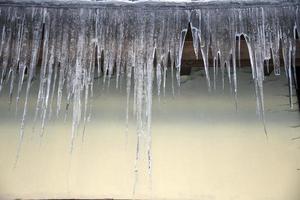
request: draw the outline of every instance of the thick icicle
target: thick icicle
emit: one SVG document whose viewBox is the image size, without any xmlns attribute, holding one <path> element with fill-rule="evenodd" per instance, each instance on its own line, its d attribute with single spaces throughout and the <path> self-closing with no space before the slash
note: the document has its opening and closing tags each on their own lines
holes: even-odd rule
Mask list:
<svg viewBox="0 0 300 200">
<path fill-rule="evenodd" d="M 204 64 L 205 71 L 208 87 L 209 90 L 211 90 L 210 79 L 208 58 L 210 45 L 211 38 L 210 21 L 210 12 L 204 12 L 199 14 L 200 16 L 200 28 L 199 26 L 200 32 L 200 46 L 202 57 Z"/>
<path fill-rule="evenodd" d="M 32 82 L 34 78 L 35 74 L 37 59 L 39 48 L 41 37 L 42 27 L 41 29 L 43 18 L 43 13 L 46 12 L 42 9 L 37 9 L 36 11 L 33 7 L 32 10 L 32 21 L 30 26 L 32 35 L 32 50 L 30 58 L 30 63 L 28 71 L 28 75 L 26 91 L 25 99 L 24 108 L 21 121 L 21 124 L 19 138 L 20 136 L 17 152 L 15 163 L 15 167 L 16 165 L 19 157 L 21 146 L 23 139 L 24 135 L 25 121 L 28 107 L 28 103 L 31 87 Z"/>
<path fill-rule="evenodd" d="M 21 51 L 21 46 L 23 38 L 23 29 L 24 25 L 25 17 L 24 13 L 22 13 L 17 22 L 15 32 L 12 34 L 16 34 L 15 37 L 13 35 L 13 38 L 16 38 L 13 42 L 14 42 L 14 46 L 13 46 L 12 50 L 15 55 L 12 59 L 11 63 L 11 67 L 10 70 L 12 75 L 11 76 L 10 88 L 9 93 L 9 103 L 11 106 L 12 101 L 14 86 L 15 80 L 16 80 L 18 64 L 19 64 Z"/>
</svg>

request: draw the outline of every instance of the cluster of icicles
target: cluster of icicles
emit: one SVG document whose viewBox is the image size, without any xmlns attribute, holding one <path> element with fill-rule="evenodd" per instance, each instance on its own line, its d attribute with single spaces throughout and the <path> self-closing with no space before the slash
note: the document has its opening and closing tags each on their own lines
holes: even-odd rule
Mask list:
<svg viewBox="0 0 300 200">
<path fill-rule="evenodd" d="M 26 90 L 23 114 L 21 118 L 20 141 L 22 141 L 32 83 L 36 78 L 39 82 L 39 88 L 35 114 L 35 119 L 41 121 L 42 133 L 51 115 L 58 115 L 64 110 L 61 105 L 64 97 L 72 112 L 71 150 L 79 125 L 88 121 L 91 106 L 95 77 L 103 76 L 103 84 L 109 84 L 112 76 L 116 77 L 116 87 L 120 87 L 120 78 L 124 77 L 127 90 L 127 109 L 126 120 L 128 120 L 130 94 L 133 94 L 133 107 L 137 130 L 137 152 L 136 159 L 139 160 L 139 141 L 141 137 L 146 138 L 147 144 L 147 152 L 149 172 L 151 171 L 151 114 L 153 87 L 157 85 L 159 95 L 161 88 L 165 91 L 167 71 L 169 68 L 180 85 L 180 65 L 185 38 L 189 25 L 192 32 L 194 50 L 197 58 L 201 55 L 204 62 L 206 78 L 209 90 L 215 86 L 216 74 L 221 72 L 223 85 L 226 73 L 234 95 L 237 99 L 236 58 L 239 58 L 239 45 L 236 38 L 244 34 L 249 52 L 257 100 L 257 112 L 263 121 L 264 119 L 263 85 L 264 75 L 264 62 L 273 59 L 275 75 L 280 75 L 280 59 L 279 47 L 282 46 L 285 71 L 290 83 L 290 95 L 292 91 L 293 76 L 292 69 L 295 65 L 296 41 L 296 27 L 300 27 L 300 11 L 297 6 L 275 7 L 221 8 L 185 9 L 179 8 L 157 9 L 123 8 L 91 8 L 71 9 L 63 8 L 9 7 L 3 6 L 0 10 L 0 62 L 1 67 L 0 82 L 0 91 L 6 83 L 9 87 L 10 104 L 16 95 L 16 104 L 18 104 L 22 90 Z M 210 50 L 215 64 L 212 67 L 208 66 L 208 58 Z"/>
</svg>

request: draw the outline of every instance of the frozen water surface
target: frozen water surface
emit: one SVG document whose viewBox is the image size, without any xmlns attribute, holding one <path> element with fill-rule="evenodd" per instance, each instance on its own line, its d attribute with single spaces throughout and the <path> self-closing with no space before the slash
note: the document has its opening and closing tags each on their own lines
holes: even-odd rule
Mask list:
<svg viewBox="0 0 300 200">
<path fill-rule="evenodd" d="M 217 73 L 221 73 L 223 87 L 227 81 L 237 102 L 238 96 L 238 80 L 236 67 L 237 49 L 237 37 L 244 36 L 246 40 L 250 58 L 257 105 L 257 113 L 265 127 L 264 94 L 263 89 L 265 61 L 273 60 L 276 75 L 284 74 L 289 80 L 290 104 L 292 108 L 293 72 L 296 48 L 296 33 L 299 29 L 300 19 L 299 1 L 225 1 L 178 1 L 52 1 L 32 1 L 10 0 L 0 2 L 0 54 L 1 58 L 0 91 L 6 84 L 9 88 L 10 106 L 15 107 L 21 117 L 20 141 L 17 159 L 19 155 L 26 122 L 30 95 L 37 94 L 34 124 L 40 124 L 41 129 L 36 129 L 42 138 L 47 123 L 52 116 L 72 116 L 71 152 L 81 124 L 85 127 L 90 118 L 95 86 L 106 90 L 113 86 L 111 79 L 115 78 L 115 86 L 127 92 L 126 122 L 131 116 L 136 122 L 137 141 L 136 152 L 136 164 L 141 155 L 141 144 L 145 142 L 148 165 L 148 171 L 151 176 L 152 164 L 151 133 L 153 87 L 157 86 L 158 95 L 165 92 L 167 79 L 172 82 L 171 87 L 174 94 L 174 84 L 180 85 L 180 76 L 182 53 L 186 34 L 190 25 L 193 38 L 193 45 L 196 56 L 203 57 L 206 80 L 209 91 L 215 84 Z M 284 72 L 280 71 L 279 54 L 281 45 L 284 62 Z M 19 99 L 24 90 L 24 110 L 20 111 Z M 209 50 L 216 64 L 211 68 L 208 63 Z M 39 84 L 38 91 L 32 91 L 32 85 L 37 80 Z M 171 71 L 171 80 L 167 78 L 167 71 Z M 133 114 L 129 106 L 133 105 Z"/>
</svg>

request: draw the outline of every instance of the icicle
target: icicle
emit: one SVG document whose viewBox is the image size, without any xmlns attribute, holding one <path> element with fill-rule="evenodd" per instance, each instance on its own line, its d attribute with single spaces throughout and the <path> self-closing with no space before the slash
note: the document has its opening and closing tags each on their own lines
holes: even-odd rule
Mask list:
<svg viewBox="0 0 300 200">
<path fill-rule="evenodd" d="M 173 97 L 175 96 L 175 92 L 174 81 L 174 63 L 173 56 L 170 56 L 170 61 L 171 75 L 171 83 L 172 87 L 171 85 L 172 89 L 172 93 Z"/>
<path fill-rule="evenodd" d="M 160 99 L 161 84 L 161 66 L 159 63 L 156 67 L 156 71 L 157 85 L 157 94 Z"/>
<path fill-rule="evenodd" d="M 292 49 L 290 41 L 289 40 L 289 44 L 285 44 L 288 46 L 283 45 L 283 49 L 282 47 L 283 53 L 283 58 L 286 72 L 288 81 L 289 89 L 289 100 L 290 108 L 293 109 L 293 101 L 292 97 L 293 93 L 293 83 L 292 66 L 292 62 L 291 64 L 292 58 Z M 285 43 L 284 41 L 283 43 Z"/>
<path fill-rule="evenodd" d="M 265 133 L 267 137 L 267 132 L 265 122 L 264 102 L 263 93 L 264 68 L 264 32 L 261 17 L 263 13 L 262 10 L 254 8 L 249 8 L 244 14 L 245 19 L 249 20 L 246 27 L 243 27 L 243 30 L 246 37 L 245 37 L 248 48 L 250 60 L 251 61 L 252 77 L 254 82 L 256 98 L 257 108 L 257 113 L 262 121 L 264 128 Z M 251 30 L 252 27 L 256 31 Z"/>
<path fill-rule="evenodd" d="M 23 38 L 23 30 L 25 18 L 25 15 L 22 13 L 17 23 L 16 32 L 14 43 L 15 44 L 12 50 L 14 51 L 12 53 L 16 55 L 14 57 L 13 55 L 12 65 L 10 70 L 13 71 L 10 73 L 12 73 L 10 85 L 9 96 L 9 103 L 11 106 L 13 93 L 14 88 L 14 84 L 16 79 L 17 74 L 17 70 L 20 58 L 21 50 L 21 46 Z"/>
<path fill-rule="evenodd" d="M 210 50 L 211 48 L 213 63 L 213 85 L 215 91 L 216 89 L 216 80 L 218 73 L 219 69 L 218 68 L 219 52 L 218 45 L 216 40 L 212 40 L 211 43 Z M 216 37 L 215 36 L 213 31 L 212 34 L 212 38 Z"/>
<path fill-rule="evenodd" d="M 177 30 L 177 34 L 175 34 L 175 41 L 174 45 L 175 51 L 175 62 L 176 74 L 176 78 L 178 86 L 180 86 L 180 80 L 181 62 L 182 55 L 185 39 L 185 38 L 187 31 L 187 27 L 185 27 L 183 26 L 189 23 L 185 22 L 187 23 L 183 23 L 184 18 L 182 17 L 180 12 L 178 11 L 176 11 L 174 21 L 175 19 L 175 27 L 178 31 Z M 184 14 L 184 12 L 181 13 Z"/>
<path fill-rule="evenodd" d="M 49 43 L 50 22 L 50 20 L 49 13 L 46 11 L 45 10 L 43 17 L 44 27 L 43 45 L 42 47 L 43 51 L 42 56 L 42 60 L 40 76 L 40 83 L 38 95 L 34 120 L 34 124 L 35 124 L 41 109 L 41 112 L 46 112 L 42 109 L 44 109 L 43 105 L 46 100 L 46 94 L 45 96 L 46 91 L 47 77 L 47 68 L 49 53 L 48 43 Z"/>
<path fill-rule="evenodd" d="M 85 134 L 86 125 L 88 120 L 88 107 L 91 107 L 90 102 L 92 98 L 93 78 L 94 78 L 95 54 L 94 49 L 95 51 L 95 42 L 93 39 L 95 36 L 94 30 L 92 26 L 88 26 L 87 31 L 88 36 L 88 40 L 85 48 L 87 49 L 86 54 L 86 60 L 84 74 L 83 82 L 84 92 L 84 109 L 83 122 L 83 126 L 82 141 L 84 140 Z M 88 17 L 89 20 L 92 20 L 92 10 L 89 10 Z"/>
<path fill-rule="evenodd" d="M 61 105 L 62 99 L 63 89 L 66 79 L 66 74 L 65 74 L 68 69 L 69 61 L 69 57 L 72 55 L 69 55 L 69 48 L 71 44 L 69 42 L 71 36 L 68 35 L 70 34 L 69 31 L 70 31 L 69 26 L 69 19 L 71 16 L 72 13 L 70 13 L 64 12 L 64 14 L 69 14 L 70 16 L 67 16 L 63 22 L 62 30 L 63 34 L 62 38 L 61 51 L 62 52 L 60 62 L 59 76 L 58 80 L 57 99 L 57 106 L 56 115 L 58 116 L 59 113 L 61 109 Z"/>
<path fill-rule="evenodd" d="M 154 27 L 153 14 L 152 16 L 150 15 L 148 24 L 146 29 L 147 33 L 146 37 L 148 41 L 147 57 L 146 74 L 147 81 L 146 86 L 146 127 L 147 135 L 146 139 L 147 145 L 147 151 L 148 169 L 148 173 L 151 179 L 152 171 L 152 150 L 151 152 L 152 144 L 151 128 L 152 114 L 152 96 L 153 76 L 154 66 L 153 68 L 154 63 L 153 62 L 155 54 L 155 47 L 152 39 L 154 35 Z"/>
<path fill-rule="evenodd" d="M 116 40 L 117 44 L 116 57 L 116 88 L 120 87 L 119 86 L 119 82 L 121 70 L 121 58 L 123 45 L 124 39 L 124 24 L 122 22 L 123 17 L 124 19 L 123 12 L 121 12 L 120 14 L 119 12 L 119 17 L 117 19 L 117 31 Z"/>
<path fill-rule="evenodd" d="M 19 78 L 18 83 L 18 87 L 16 101 L 16 114 L 17 112 L 18 104 L 23 84 L 25 73 L 26 68 L 27 70 L 28 60 L 29 57 L 28 54 L 30 55 L 29 48 L 29 31 L 27 25 L 24 26 L 23 39 L 21 44 L 21 48 L 22 50 L 20 54 L 20 58 L 18 72 Z M 27 17 L 26 15 L 25 17 Z"/>
<path fill-rule="evenodd" d="M 138 163 L 140 156 L 140 149 L 141 139 L 144 133 L 144 119 L 143 121 L 144 115 L 143 110 L 144 88 L 144 65 L 145 67 L 144 58 L 145 54 L 143 54 L 143 43 L 145 35 L 145 24 L 143 23 L 145 19 L 139 19 L 137 22 L 140 29 L 139 35 L 138 33 L 135 40 L 135 46 L 136 50 L 135 59 L 134 80 L 134 98 L 135 96 L 134 103 L 134 108 L 135 106 L 134 112 L 137 124 L 137 139 L 136 146 L 135 167 L 135 173 L 136 179 L 134 184 L 136 185 L 138 176 Z M 135 187 L 134 185 L 134 189 L 135 191 Z"/>
<path fill-rule="evenodd" d="M 129 45 L 129 47 L 132 47 L 129 50 L 127 63 L 126 68 L 126 76 L 127 80 L 126 85 L 126 137 L 127 139 L 127 134 L 129 123 L 129 107 L 130 99 L 131 87 L 132 73 L 132 69 L 134 65 L 135 61 L 135 56 L 134 54 L 132 45 Z"/>
<path fill-rule="evenodd" d="M 97 51 L 97 71 L 98 79 L 101 75 L 101 58 L 102 50 L 100 44 L 101 46 L 100 42 L 100 38 L 102 38 L 100 34 L 101 34 L 101 28 L 102 28 L 101 24 L 98 24 L 102 21 L 98 19 L 101 19 L 100 14 L 100 13 L 99 9 L 96 10 L 95 23 L 95 36 Z"/>
<path fill-rule="evenodd" d="M 165 97 L 166 93 L 166 86 L 167 72 L 167 67 L 165 64 L 163 67 L 163 94 Z"/>
<path fill-rule="evenodd" d="M 6 27 L 10 24 L 6 22 L 9 22 L 9 15 L 11 12 L 11 8 L 7 8 L 9 9 L 5 12 L 4 10 L 0 10 L 2 11 L 1 14 L 1 18 L 3 18 L 3 22 L 5 23 L 1 24 L 2 25 L 1 30 L 1 35 L 0 50 L 0 56 L 2 56 L 3 50 L 5 44 L 6 38 L 6 30 L 7 28 Z"/>
<path fill-rule="evenodd" d="M 241 68 L 241 35 L 239 35 L 238 38 L 238 43 L 237 41 L 238 45 L 238 50 L 237 57 L 238 63 L 238 67 Z"/>
<path fill-rule="evenodd" d="M 160 25 L 161 20 L 160 15 L 157 15 L 156 18 L 158 22 L 156 22 L 156 27 L 158 30 L 158 39 L 157 43 L 156 50 L 160 50 L 157 55 L 158 55 L 158 62 L 162 61 L 161 62 L 161 63 L 163 66 L 163 94 L 165 97 L 166 93 L 166 86 L 167 76 L 168 64 L 170 56 L 168 37 L 169 32 L 168 31 L 168 27 L 169 17 L 167 17 L 162 21 L 162 25 Z"/>
<path fill-rule="evenodd" d="M 2 44 L 1 47 L 1 54 L 2 50 L 3 47 L 2 61 L 1 66 L 2 74 L 1 72 L 0 83 L 0 93 L 1 93 L 5 79 L 7 78 L 7 70 L 9 62 L 10 51 L 11 45 L 11 40 L 13 32 L 13 27 L 11 27 L 15 24 L 16 16 L 16 10 L 11 11 L 13 12 L 8 12 L 8 21 L 10 21 L 10 23 L 7 23 L 5 27 L 5 41 L 2 47 Z"/>
<path fill-rule="evenodd" d="M 47 64 L 47 76 L 45 80 L 46 84 L 45 85 L 45 90 L 44 99 L 42 103 L 42 109 L 41 116 L 42 121 L 41 126 L 41 135 L 42 137 L 45 128 L 49 106 L 50 95 L 51 89 L 52 84 L 54 84 L 52 81 L 53 74 L 53 70 L 55 63 L 55 57 L 56 57 L 60 56 L 54 54 L 58 54 L 59 48 L 55 52 L 55 45 L 56 45 L 55 41 L 55 37 L 57 37 L 55 33 L 50 33 L 49 36 L 49 52 L 49 58 L 50 59 L 46 60 Z M 44 32 L 46 33 L 46 32 L 51 30 L 51 28 L 55 29 L 57 25 L 57 23 L 56 12 L 49 12 L 49 17 L 45 19 L 52 20 L 47 22 L 45 22 L 45 26 L 48 24 L 50 24 L 49 30 L 45 28 Z"/>
<path fill-rule="evenodd" d="M 56 90 L 56 86 L 58 77 L 58 71 L 61 64 L 62 54 L 62 48 L 61 48 L 63 41 L 62 42 L 63 36 L 63 18 L 62 20 L 63 12 L 65 10 L 58 10 L 60 11 L 53 12 L 53 16 L 52 17 L 56 18 L 57 22 L 53 25 L 52 26 L 53 29 L 57 29 L 58 30 L 54 37 L 52 37 L 52 39 L 55 44 L 55 49 L 54 66 L 54 72 L 52 83 L 52 89 L 51 94 L 49 107 L 49 111 L 48 120 L 50 120 L 52 116 L 53 111 L 53 107 L 54 95 Z"/>
<path fill-rule="evenodd" d="M 216 89 L 216 82 L 217 70 L 216 72 L 217 64 L 217 59 L 215 58 L 213 58 L 213 87 L 215 91 Z"/>
<path fill-rule="evenodd" d="M 81 99 L 81 95 L 83 88 L 83 82 L 85 79 L 84 75 L 85 75 L 84 71 L 85 71 L 82 61 L 82 57 L 84 56 L 85 52 L 85 35 L 87 26 L 85 20 L 86 22 L 87 16 L 87 10 L 83 9 L 80 9 L 79 21 L 78 26 L 79 29 L 78 36 L 76 52 L 76 60 L 74 68 L 74 78 L 72 82 L 73 104 L 73 116 L 71 142 L 70 153 L 73 150 L 76 133 L 77 133 L 81 118 L 81 104 L 82 106 Z"/>
<path fill-rule="evenodd" d="M 16 165 L 19 157 L 21 146 L 23 139 L 24 135 L 25 121 L 27 113 L 28 105 L 28 101 L 30 93 L 31 87 L 31 83 L 34 77 L 35 70 L 36 68 L 37 58 L 40 42 L 41 37 L 41 33 L 42 27 L 41 29 L 43 17 L 42 16 L 43 11 L 42 9 L 38 9 L 36 10 L 32 9 L 32 33 L 33 37 L 32 40 L 32 49 L 30 63 L 28 71 L 29 75 L 28 76 L 26 91 L 24 107 L 21 123 L 20 132 L 19 136 L 20 136 L 17 152 L 16 158 L 14 167 Z M 22 77 L 24 73 L 25 72 L 22 72 Z"/>
<path fill-rule="evenodd" d="M 169 12 L 167 13 L 166 14 L 166 26 L 165 30 L 167 34 L 166 38 L 165 47 L 166 50 L 165 64 L 166 69 L 167 67 L 170 68 L 171 80 L 171 89 L 173 97 L 175 96 L 174 79 L 174 65 L 175 49 L 174 47 L 175 33 L 176 32 L 172 31 L 175 26 L 174 13 Z"/>
<path fill-rule="evenodd" d="M 195 52 L 196 59 L 199 59 L 199 32 L 200 24 L 199 26 L 201 15 L 201 14 L 199 10 L 194 10 L 196 11 L 192 11 L 191 15 L 190 24 L 192 34 L 193 42 L 194 54 Z"/>
<path fill-rule="evenodd" d="M 295 23 L 293 19 L 294 19 L 294 10 L 289 8 L 283 8 L 281 13 L 282 17 L 280 21 L 279 22 L 281 26 L 282 38 L 281 37 L 282 45 L 282 51 L 285 69 L 286 75 L 288 79 L 289 87 L 289 100 L 291 110 L 293 107 L 293 98 L 292 100 L 293 92 L 293 85 L 292 64 L 292 58 L 293 58 L 292 54 L 294 47 L 295 49 L 296 43 L 294 37 L 294 29 Z"/>
<path fill-rule="evenodd" d="M 292 58 L 293 74 L 293 79 L 295 86 L 295 88 L 298 88 L 298 84 L 296 74 L 296 43 L 295 45 L 296 41 L 296 36 L 295 34 L 294 40 L 295 42 L 293 46 L 292 47 Z"/>
<path fill-rule="evenodd" d="M 208 12 L 204 12 L 198 11 L 199 19 L 200 22 L 199 23 L 200 27 L 199 28 L 200 31 L 197 36 L 199 38 L 200 42 L 200 48 L 204 65 L 207 83 L 208 85 L 208 89 L 210 92 L 211 88 L 211 84 L 210 81 L 208 57 L 210 44 L 211 36 L 210 37 L 211 32 L 210 27 L 210 13 Z"/>
<path fill-rule="evenodd" d="M 236 47 L 235 39 L 232 45 L 232 55 L 233 71 L 233 78 L 234 92 L 233 90 L 234 94 L 235 104 L 236 112 L 237 110 L 237 99 L 238 101 L 237 94 L 237 77 L 236 62 L 235 45 Z"/>
</svg>

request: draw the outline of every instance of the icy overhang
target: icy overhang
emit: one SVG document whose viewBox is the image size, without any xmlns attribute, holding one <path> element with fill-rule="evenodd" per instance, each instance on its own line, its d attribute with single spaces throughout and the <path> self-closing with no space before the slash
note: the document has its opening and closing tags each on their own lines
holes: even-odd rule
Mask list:
<svg viewBox="0 0 300 200">
<path fill-rule="evenodd" d="M 219 8 L 238 7 L 244 7 L 277 6 L 285 6 L 298 5 L 300 0 L 101 0 L 97 1 L 89 0 L 8 0 L 0 2 L 0 5 L 21 6 L 49 7 L 55 7 L 78 8 L 89 8 L 110 7 L 115 7 L 138 8 L 161 8 L 175 7 L 185 9 L 193 9 L 209 7 Z"/>
</svg>

